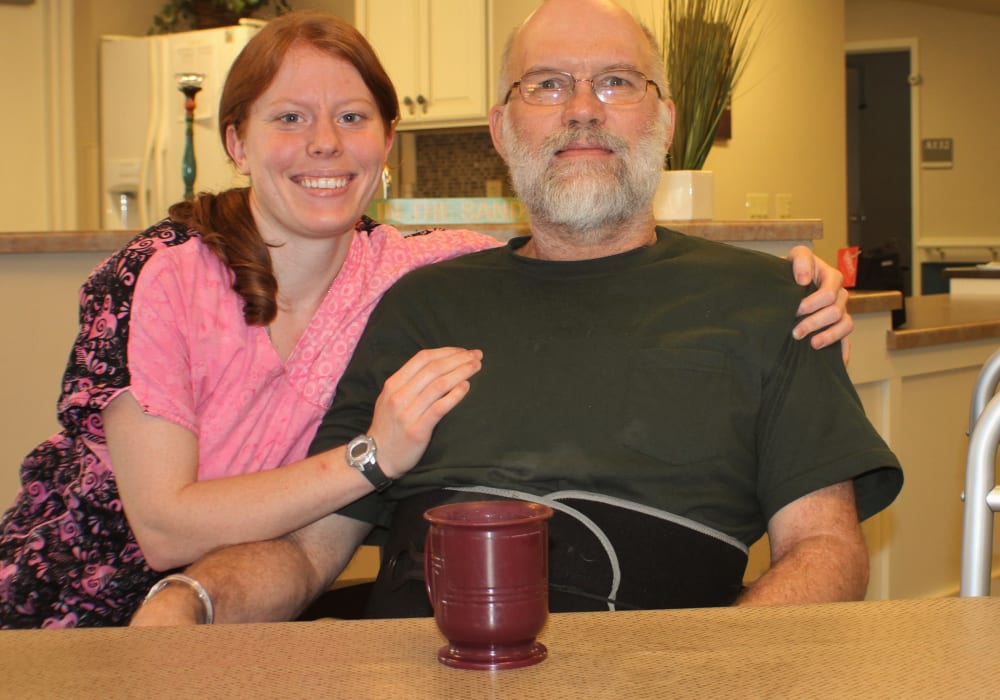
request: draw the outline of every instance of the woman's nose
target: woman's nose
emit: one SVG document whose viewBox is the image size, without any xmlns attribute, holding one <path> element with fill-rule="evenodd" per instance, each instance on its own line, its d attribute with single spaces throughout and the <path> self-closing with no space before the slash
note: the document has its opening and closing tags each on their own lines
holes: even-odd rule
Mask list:
<svg viewBox="0 0 1000 700">
<path fill-rule="evenodd" d="M 338 131 L 335 126 L 320 120 L 313 131 L 311 140 L 309 146 L 309 151 L 310 155 L 319 156 L 328 156 L 336 154 L 340 151 L 341 144 Z"/>
</svg>

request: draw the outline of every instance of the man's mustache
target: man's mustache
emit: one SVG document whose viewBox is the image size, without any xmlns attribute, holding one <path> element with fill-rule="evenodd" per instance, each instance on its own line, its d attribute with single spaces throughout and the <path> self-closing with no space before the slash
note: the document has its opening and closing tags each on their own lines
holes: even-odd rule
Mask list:
<svg viewBox="0 0 1000 700">
<path fill-rule="evenodd" d="M 572 125 L 566 127 L 561 130 L 550 135 L 544 140 L 543 145 L 547 152 L 554 153 L 564 150 L 572 144 L 579 144 L 604 149 L 616 153 L 627 153 L 628 145 L 624 139 L 611 133 L 602 126 L 595 126 L 585 127 Z"/>
</svg>

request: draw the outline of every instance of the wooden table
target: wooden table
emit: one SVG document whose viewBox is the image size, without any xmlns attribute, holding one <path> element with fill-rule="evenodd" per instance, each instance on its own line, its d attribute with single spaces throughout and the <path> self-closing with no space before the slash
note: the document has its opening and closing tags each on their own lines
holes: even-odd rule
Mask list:
<svg viewBox="0 0 1000 700">
<path fill-rule="evenodd" d="M 541 637 L 551 655 L 541 664 L 523 669 L 494 672 L 455 670 L 438 664 L 435 652 L 443 641 L 431 619 L 354 621 L 237 625 L 188 628 L 0 631 L 0 698 L 228 697 L 421 698 L 728 698 L 998 698 L 1000 675 L 1000 598 L 946 598 L 828 605 L 552 615 Z"/>
</svg>

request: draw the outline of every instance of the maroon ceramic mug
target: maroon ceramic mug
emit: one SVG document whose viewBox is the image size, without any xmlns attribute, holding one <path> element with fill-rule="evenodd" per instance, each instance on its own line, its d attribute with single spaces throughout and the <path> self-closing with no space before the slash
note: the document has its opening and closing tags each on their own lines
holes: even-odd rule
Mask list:
<svg viewBox="0 0 1000 700">
<path fill-rule="evenodd" d="M 535 640 L 548 616 L 548 521 L 553 510 L 545 505 L 521 501 L 498 500 L 447 504 L 430 509 L 423 516 L 429 523 L 425 552 L 425 571 L 428 593 L 437 625 L 449 642 L 439 650 L 438 658 L 445 665 L 461 668 L 492 670 L 523 667 L 543 661 L 547 654 L 545 646 Z"/>
</svg>

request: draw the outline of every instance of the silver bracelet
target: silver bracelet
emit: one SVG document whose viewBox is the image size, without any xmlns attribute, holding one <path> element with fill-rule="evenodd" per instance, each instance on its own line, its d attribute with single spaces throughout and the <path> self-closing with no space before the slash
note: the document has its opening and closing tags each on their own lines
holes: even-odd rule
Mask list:
<svg viewBox="0 0 1000 700">
<path fill-rule="evenodd" d="M 200 582 L 193 578 L 183 574 L 176 573 L 166 576 L 153 585 L 147 594 L 144 599 L 143 604 L 147 602 L 169 584 L 175 582 L 184 584 L 194 591 L 203 607 L 204 615 L 204 624 L 213 624 L 214 618 L 214 607 L 213 602 L 208 592 Z"/>
</svg>

